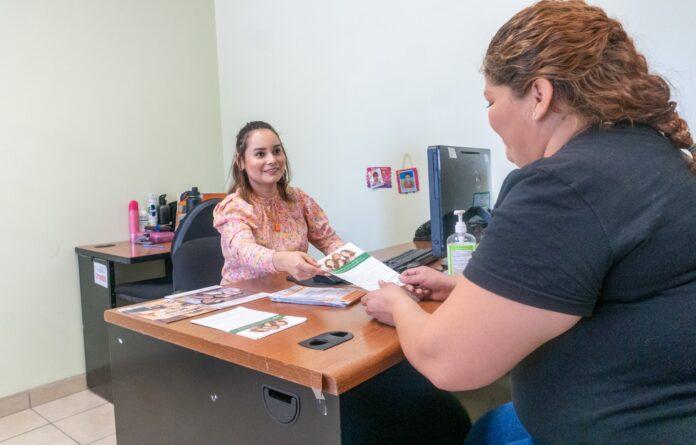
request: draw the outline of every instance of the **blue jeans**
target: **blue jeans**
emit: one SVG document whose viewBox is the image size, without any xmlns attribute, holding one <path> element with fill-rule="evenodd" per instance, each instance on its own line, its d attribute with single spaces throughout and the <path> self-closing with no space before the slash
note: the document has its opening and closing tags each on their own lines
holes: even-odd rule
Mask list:
<svg viewBox="0 0 696 445">
<path fill-rule="evenodd" d="M 524 428 L 516 414 L 512 403 L 510 402 L 488 412 L 475 423 L 471 429 L 464 443 L 466 445 L 532 445 L 535 443 L 529 434 Z"/>
</svg>

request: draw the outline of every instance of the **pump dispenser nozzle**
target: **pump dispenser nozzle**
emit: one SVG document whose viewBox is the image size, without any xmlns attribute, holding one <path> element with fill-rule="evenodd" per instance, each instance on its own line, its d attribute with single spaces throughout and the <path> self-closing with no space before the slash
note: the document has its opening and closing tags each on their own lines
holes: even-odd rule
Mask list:
<svg viewBox="0 0 696 445">
<path fill-rule="evenodd" d="M 466 212 L 463 210 L 456 210 L 452 213 L 458 217 L 458 221 L 455 225 L 455 232 L 458 234 L 463 234 L 467 232 L 467 228 L 465 223 L 463 220 L 463 216 Z"/>
</svg>

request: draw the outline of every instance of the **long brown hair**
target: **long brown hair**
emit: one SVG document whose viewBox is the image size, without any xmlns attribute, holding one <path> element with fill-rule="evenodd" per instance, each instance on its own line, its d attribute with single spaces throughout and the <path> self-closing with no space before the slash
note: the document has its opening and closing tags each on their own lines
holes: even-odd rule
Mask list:
<svg viewBox="0 0 696 445">
<path fill-rule="evenodd" d="M 662 77 L 649 72 L 645 57 L 636 50 L 634 43 L 617 20 L 608 17 L 601 8 L 589 5 L 581 0 L 542 0 L 516 14 L 497 32 L 490 43 L 483 64 L 483 72 L 492 83 L 510 87 L 519 98 L 526 93 L 537 78 L 546 78 L 554 86 L 554 99 L 564 102 L 594 125 L 609 127 L 620 122 L 647 124 L 664 135 L 679 149 L 692 149 L 694 143 L 687 124 L 676 111 L 677 103 L 670 99 L 670 87 Z M 690 169 L 696 173 L 696 163 L 692 158 Z"/>
<path fill-rule="evenodd" d="M 272 131 L 277 136 L 286 159 L 284 176 L 276 184 L 281 198 L 286 201 L 292 201 L 288 190 L 290 179 L 290 169 L 285 150 L 279 135 L 275 129 L 268 123 L 261 121 L 253 121 L 245 124 L 238 133 L 236 139 L 236 143 L 235 154 L 231 169 L 231 174 L 233 181 L 228 193 L 239 192 L 239 196 L 249 203 L 254 193 L 248 177 L 246 171 L 242 169 L 241 164 L 245 154 L 247 146 L 246 142 L 250 133 L 254 131 L 263 129 Z"/>
</svg>

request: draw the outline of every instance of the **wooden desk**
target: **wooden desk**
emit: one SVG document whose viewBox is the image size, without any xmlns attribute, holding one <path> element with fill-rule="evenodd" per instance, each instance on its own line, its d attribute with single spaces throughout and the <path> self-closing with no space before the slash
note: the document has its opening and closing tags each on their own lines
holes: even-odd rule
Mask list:
<svg viewBox="0 0 696 445">
<path fill-rule="evenodd" d="M 162 243 L 161 247 L 151 248 L 133 244 L 128 241 L 123 241 L 86 246 L 81 246 L 74 248 L 78 258 L 78 265 L 81 299 L 87 384 L 91 390 L 107 400 L 111 400 L 110 379 L 110 364 L 108 346 L 108 333 L 106 324 L 103 318 L 103 311 L 116 307 L 115 288 L 116 284 L 116 268 L 120 265 L 126 265 L 159 260 L 169 261 L 171 247 L 171 243 Z M 107 270 L 106 287 L 95 283 L 94 273 L 95 265 L 100 265 Z"/>
<path fill-rule="evenodd" d="M 253 340 L 193 324 L 190 319 L 164 324 L 111 310 L 105 312 L 105 319 L 109 323 L 115 410 L 119 444 L 160 442 L 165 443 L 355 443 L 379 437 L 376 431 L 356 433 L 356 425 L 364 425 L 366 421 L 360 417 L 360 404 L 378 404 L 390 400 L 397 404 L 412 402 L 412 423 L 422 422 L 443 407 L 437 401 L 446 397 L 405 364 L 397 366 L 403 359 L 395 329 L 379 323 L 368 316 L 359 303 L 345 309 L 278 303 L 263 299 L 242 305 L 249 308 L 289 315 L 307 317 L 307 322 L 260 340 Z M 354 335 L 353 339 L 324 351 L 312 350 L 298 345 L 300 341 L 330 331 L 348 331 Z M 282 273 L 267 278 L 242 282 L 235 285 L 246 290 L 272 292 L 291 286 Z M 390 416 L 397 407 L 390 405 L 379 411 L 384 417 L 374 428 L 386 430 L 389 441 L 408 428 Z M 185 410 L 187 421 L 184 425 L 165 416 L 142 412 L 145 399 L 166 412 Z M 288 425 L 272 419 L 269 403 L 279 409 L 299 409 L 299 415 Z M 447 420 L 433 420 L 430 426 L 414 434 L 425 434 L 428 439 L 443 437 L 456 426 L 437 431 Z M 413 247 L 412 242 L 373 253 L 381 260 Z M 407 374 L 408 387 L 390 391 L 389 385 L 404 378 Z M 445 403 L 454 414 L 452 421 L 465 425 L 456 408 Z M 415 413 L 434 402 L 438 409 L 428 408 L 429 413 Z M 420 303 L 428 310 L 435 310 L 437 302 Z"/>
<path fill-rule="evenodd" d="M 87 257 L 96 258 L 123 264 L 131 264 L 169 258 L 171 247 L 171 243 L 162 243 L 156 245 L 162 247 L 150 247 L 132 243 L 128 241 L 120 241 L 86 246 L 79 246 L 75 248 L 76 253 Z"/>
</svg>

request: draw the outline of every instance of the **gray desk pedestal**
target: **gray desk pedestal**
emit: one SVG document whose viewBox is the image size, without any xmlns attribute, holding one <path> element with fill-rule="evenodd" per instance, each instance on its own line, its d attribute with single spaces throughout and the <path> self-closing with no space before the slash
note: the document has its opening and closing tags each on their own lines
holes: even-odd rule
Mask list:
<svg viewBox="0 0 696 445">
<path fill-rule="evenodd" d="M 374 378 L 338 396 L 324 394 L 325 401 L 318 403 L 312 389 L 109 324 L 109 340 L 118 445 L 143 444 L 262 444 L 415 443 L 462 443 L 469 426 L 468 418 L 458 402 L 449 394 L 436 389 L 405 362 L 391 368 Z M 283 414 L 296 412 L 295 419 L 283 424 L 268 411 L 274 410 L 285 422 L 293 416 Z"/>
</svg>

